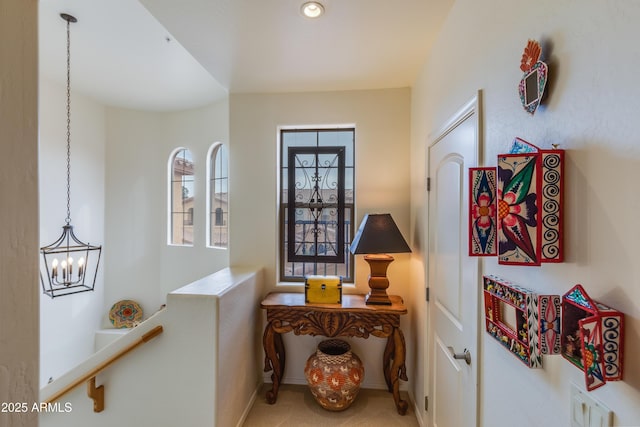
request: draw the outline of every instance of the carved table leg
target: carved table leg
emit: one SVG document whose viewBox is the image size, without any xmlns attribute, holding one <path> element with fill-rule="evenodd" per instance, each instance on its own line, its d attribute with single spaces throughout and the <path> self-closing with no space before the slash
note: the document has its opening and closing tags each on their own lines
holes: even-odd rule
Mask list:
<svg viewBox="0 0 640 427">
<path fill-rule="evenodd" d="M 275 347 L 278 358 L 280 362 L 280 378 L 281 380 L 285 370 L 286 361 L 286 357 L 282 334 L 278 333 L 279 332 L 274 332 Z"/>
<path fill-rule="evenodd" d="M 273 370 L 271 378 L 273 384 L 272 389 L 266 392 L 266 397 L 267 403 L 272 404 L 276 403 L 279 386 L 281 382 L 284 370 L 285 358 L 285 354 L 284 347 L 281 335 L 274 330 L 271 322 L 269 322 L 265 328 L 263 339 L 263 345 L 265 353 L 265 362 L 264 373 Z"/>
<path fill-rule="evenodd" d="M 391 361 L 395 351 L 394 338 L 393 333 L 388 337 L 386 344 L 383 355 L 383 371 L 388 391 L 391 392 L 393 391 L 393 385 L 391 379 Z"/>
<path fill-rule="evenodd" d="M 406 381 L 408 380 L 406 373 L 405 358 L 406 353 L 404 336 L 400 328 L 394 328 L 393 334 L 389 337 L 389 341 L 393 340 L 393 344 L 391 345 L 387 342 L 387 348 L 393 347 L 392 360 L 390 364 L 390 379 L 391 387 L 390 391 L 392 391 L 397 410 L 400 415 L 405 415 L 408 408 L 408 403 L 400 398 L 399 387 L 399 379 Z M 385 358 L 386 356 L 386 349 L 385 350 Z"/>
</svg>

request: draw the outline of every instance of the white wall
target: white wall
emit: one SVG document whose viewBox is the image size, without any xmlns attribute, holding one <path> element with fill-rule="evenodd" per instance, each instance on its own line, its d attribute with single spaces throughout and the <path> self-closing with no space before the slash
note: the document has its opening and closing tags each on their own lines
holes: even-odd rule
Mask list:
<svg viewBox="0 0 640 427">
<path fill-rule="evenodd" d="M 38 236 L 38 165 L 37 160 L 38 138 L 37 11 L 37 1 L 3 0 L 0 4 L 0 40 L 6 41 L 0 44 L 0 143 L 3 151 L 3 164 L 0 170 L 0 191 L 2 206 L 0 210 L 0 222 L 3 226 L 0 235 L 0 402 L 25 402 L 29 405 L 38 400 L 38 277 L 37 252 L 39 247 Z M 0 413 L 0 427 L 32 427 L 37 425 L 37 413 Z"/>
<path fill-rule="evenodd" d="M 231 140 L 230 151 L 231 231 L 231 265 L 253 265 L 265 267 L 265 293 L 272 291 L 304 291 L 301 285 L 277 284 L 278 246 L 277 196 L 278 192 L 277 126 L 299 126 L 356 124 L 356 221 L 359 225 L 364 214 L 390 212 L 404 235 L 408 237 L 409 223 L 409 131 L 410 90 L 402 89 L 316 93 L 265 94 L 230 94 L 230 126 Z M 285 343 L 288 352 L 284 382 L 304 383 L 303 364 L 323 337 L 296 337 L 286 334 Z M 380 369 L 384 340 L 373 338 L 367 340 L 349 339 L 353 349 L 363 360 L 366 369 L 364 387 L 385 388 L 385 383 Z M 390 285 L 389 293 L 409 297 L 408 264 L 409 254 L 397 254 L 396 260 L 389 268 Z M 346 292 L 366 293 L 369 268 L 360 257 L 356 257 L 356 288 L 344 287 Z M 408 316 L 402 319 L 405 334 L 410 335 Z M 407 340 L 409 361 L 413 360 L 411 342 Z M 410 361 L 408 367 L 409 377 L 414 378 Z"/>
<path fill-rule="evenodd" d="M 495 165 L 496 154 L 507 151 L 516 135 L 545 148 L 556 142 L 566 150 L 565 247 L 566 262 L 538 267 L 500 267 L 494 258 L 485 260 L 485 272 L 500 275 L 542 293 L 563 294 L 577 283 L 581 283 L 593 298 L 626 313 L 624 381 L 610 383 L 590 394 L 614 410 L 616 425 L 637 425 L 640 419 L 640 368 L 633 358 L 640 349 L 640 270 L 638 266 L 640 230 L 635 224 L 638 210 L 637 184 L 640 180 L 640 147 L 635 126 L 639 92 L 636 75 L 640 62 L 640 48 L 637 43 L 637 23 L 640 18 L 640 4 L 633 2 L 601 1 L 485 1 L 457 0 L 413 90 L 412 115 L 412 199 L 411 210 L 412 238 L 424 251 L 425 205 L 423 184 L 426 147 L 430 136 L 480 88 L 484 95 L 484 153 L 487 165 Z M 560 356 L 544 357 L 544 369 L 531 371 L 482 331 L 481 380 L 482 424 L 488 427 L 511 427 L 517 419 L 520 426 L 567 425 L 569 421 L 569 386 L 572 381 L 584 388 L 583 374 Z M 543 42 L 550 73 L 546 103 L 531 117 L 521 108 L 517 87 L 522 74 L 519 68 L 521 55 L 529 37 Z M 417 257 L 412 265 L 412 301 L 420 301 L 424 273 L 422 260 Z M 418 334 L 418 357 L 422 358 L 423 334 Z M 415 396 L 424 395 L 423 384 L 416 382 Z M 418 305 L 413 305 L 414 312 L 421 313 Z M 423 315 L 418 324 L 426 323 Z"/>
<path fill-rule="evenodd" d="M 97 375 L 96 386 L 104 385 L 104 412 L 93 413 L 93 402 L 86 396 L 86 386 L 82 383 L 57 401 L 60 406 L 69 410 L 40 414 L 40 425 L 44 427 L 63 426 L 82 426 L 105 427 L 117 425 L 170 427 L 183 426 L 209 426 L 228 427 L 239 426 L 249 409 L 260 382 L 260 369 L 253 356 L 258 350 L 260 340 L 257 335 L 260 293 L 262 285 L 261 272 L 254 269 L 240 269 L 230 268 L 202 278 L 169 294 L 166 308 L 103 349 L 68 374 L 42 389 L 41 398 L 45 402 L 68 385 L 129 347 L 160 324 L 163 328 L 163 333 L 131 351 Z"/>
<path fill-rule="evenodd" d="M 71 223 L 78 238 L 95 245 L 104 244 L 104 181 L 105 172 L 104 159 L 106 132 L 104 107 L 89 98 L 73 93 L 71 101 Z M 92 354 L 94 347 L 94 333 L 100 326 L 100 314 L 103 310 L 105 289 L 102 270 L 108 257 L 102 257 L 94 292 L 89 292 L 54 298 L 40 294 L 40 385 L 46 384 L 50 377 L 56 378 Z M 40 120 L 39 125 L 40 138 L 39 153 L 40 209 L 40 245 L 52 244 L 61 234 L 67 213 L 66 162 L 66 88 L 41 78 L 40 84 L 39 107 Z M 38 283 L 40 292 L 43 287 Z"/>
<path fill-rule="evenodd" d="M 206 248 L 205 229 L 206 159 L 207 151 L 214 142 L 228 143 L 228 105 L 226 99 L 204 108 L 173 113 L 158 113 L 109 108 L 107 112 L 108 141 L 106 155 L 107 172 L 106 185 L 106 235 L 105 254 L 110 266 L 105 272 L 106 288 L 104 309 L 107 314 L 112 304 L 121 299 L 133 299 L 140 302 L 146 316 L 156 311 L 166 300 L 167 293 L 228 265 L 228 250 Z M 194 228 L 195 238 L 194 247 L 167 246 L 167 166 L 170 155 L 177 146 L 191 149 L 196 169 Z M 108 317 L 105 313 L 103 323 L 108 325 Z"/>
</svg>

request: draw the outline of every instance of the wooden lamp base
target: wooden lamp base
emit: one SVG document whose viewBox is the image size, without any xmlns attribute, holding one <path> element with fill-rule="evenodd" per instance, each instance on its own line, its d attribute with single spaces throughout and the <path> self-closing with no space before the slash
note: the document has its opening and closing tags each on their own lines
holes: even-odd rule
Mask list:
<svg viewBox="0 0 640 427">
<path fill-rule="evenodd" d="M 391 301 L 388 296 L 386 290 L 389 286 L 389 281 L 386 274 L 388 266 L 394 259 L 393 257 L 387 254 L 372 254 L 368 255 L 365 255 L 364 259 L 370 265 L 370 274 L 368 283 L 371 291 L 365 296 L 365 303 L 369 305 L 392 305 Z"/>
</svg>

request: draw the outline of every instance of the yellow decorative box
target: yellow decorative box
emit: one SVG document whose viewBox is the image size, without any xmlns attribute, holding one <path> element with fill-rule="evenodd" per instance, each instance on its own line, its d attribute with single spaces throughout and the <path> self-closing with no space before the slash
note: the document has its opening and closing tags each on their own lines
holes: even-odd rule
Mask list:
<svg viewBox="0 0 640 427">
<path fill-rule="evenodd" d="M 310 275 L 305 277 L 305 303 L 318 303 L 341 304 L 342 300 L 342 278 L 339 276 Z"/>
</svg>

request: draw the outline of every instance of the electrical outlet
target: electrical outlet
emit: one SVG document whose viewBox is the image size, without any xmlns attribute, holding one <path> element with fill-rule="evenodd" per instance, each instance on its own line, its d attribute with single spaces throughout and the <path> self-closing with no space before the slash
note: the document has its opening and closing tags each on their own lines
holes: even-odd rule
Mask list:
<svg viewBox="0 0 640 427">
<path fill-rule="evenodd" d="M 585 399 L 585 396 L 577 389 L 575 385 L 572 384 L 571 393 L 571 427 L 589 427 L 589 407 L 588 403 Z"/>
<path fill-rule="evenodd" d="M 576 385 L 571 383 L 571 398 L 570 402 L 571 408 L 571 427 L 612 427 L 613 412 L 604 405 L 587 394 L 587 392 L 583 391 Z"/>
</svg>

